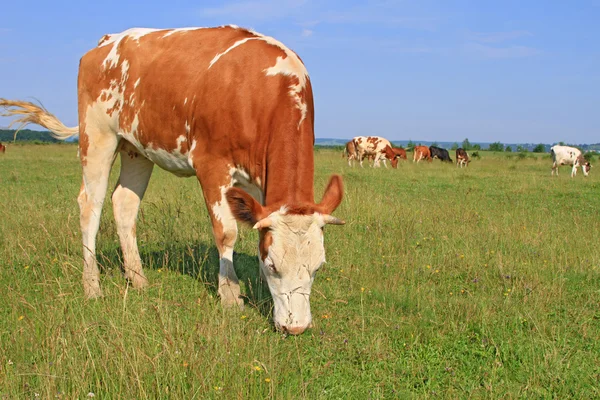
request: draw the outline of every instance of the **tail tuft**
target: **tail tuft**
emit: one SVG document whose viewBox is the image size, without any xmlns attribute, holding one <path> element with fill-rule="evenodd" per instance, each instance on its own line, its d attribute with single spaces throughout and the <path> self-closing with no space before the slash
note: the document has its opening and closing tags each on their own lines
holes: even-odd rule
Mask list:
<svg viewBox="0 0 600 400">
<path fill-rule="evenodd" d="M 79 134 L 79 127 L 66 127 L 58 118 L 41 106 L 36 105 L 30 102 L 6 100 L 0 97 L 0 109 L 4 109 L 0 112 L 0 116 L 9 117 L 20 116 L 19 118 L 10 123 L 9 128 L 16 123 L 20 124 L 15 134 L 24 127 L 29 124 L 36 124 L 46 128 L 50 131 L 53 137 L 60 140 L 65 140 Z"/>
</svg>

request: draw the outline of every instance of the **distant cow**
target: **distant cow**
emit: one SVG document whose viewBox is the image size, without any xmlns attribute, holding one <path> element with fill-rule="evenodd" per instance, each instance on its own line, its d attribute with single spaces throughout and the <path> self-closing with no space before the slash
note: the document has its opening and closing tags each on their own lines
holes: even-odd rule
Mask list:
<svg viewBox="0 0 600 400">
<path fill-rule="evenodd" d="M 393 168 L 397 168 L 398 163 L 399 159 L 403 159 L 406 160 L 407 158 L 406 152 L 404 149 L 400 148 L 393 148 L 389 146 L 386 146 L 384 150 L 385 157 L 390 160 L 391 164 Z"/>
<path fill-rule="evenodd" d="M 342 158 L 347 157 L 349 166 L 353 166 L 352 165 L 351 161 L 357 159 L 357 155 L 355 146 L 353 141 L 351 140 L 346 143 L 344 150 L 342 154 Z"/>
<path fill-rule="evenodd" d="M 448 151 L 445 149 L 435 146 L 430 146 L 429 148 L 431 155 L 432 159 L 439 159 L 443 162 L 448 162 L 452 163 L 453 162 L 449 155 Z"/>
<path fill-rule="evenodd" d="M 457 167 L 461 167 L 462 168 L 463 166 L 468 167 L 468 165 L 471 161 L 467 152 L 462 148 L 458 148 L 456 151 L 456 163 Z"/>
<path fill-rule="evenodd" d="M 362 168 L 363 159 L 367 156 L 374 156 L 374 160 L 373 167 L 380 167 L 379 161 L 382 160 L 387 169 L 386 158 L 384 151 L 386 146 L 392 147 L 390 142 L 387 139 L 375 136 L 359 136 L 352 139 L 353 140 L 359 162 Z"/>
<path fill-rule="evenodd" d="M 413 152 L 414 150 L 413 158 L 413 162 L 417 162 L 417 163 L 422 160 L 432 161 L 431 154 L 429 147 L 425 146 L 415 146 Z"/>
<path fill-rule="evenodd" d="M 560 165 L 571 165 L 572 167 L 571 177 L 575 176 L 577 172 L 577 167 L 581 167 L 584 175 L 587 177 L 592 165 L 583 157 L 582 153 L 579 149 L 567 146 L 554 145 L 550 150 L 553 159 L 552 176 L 556 170 L 556 174 L 558 177 L 558 170 Z"/>
<path fill-rule="evenodd" d="M 1 143 L 0 144 L 0 152 L 5 153 L 6 151 L 6 146 Z"/>
</svg>

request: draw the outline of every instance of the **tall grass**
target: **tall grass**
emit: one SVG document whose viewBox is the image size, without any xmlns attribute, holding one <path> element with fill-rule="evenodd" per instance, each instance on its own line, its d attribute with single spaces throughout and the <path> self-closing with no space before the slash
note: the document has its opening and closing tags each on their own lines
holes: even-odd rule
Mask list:
<svg viewBox="0 0 600 400">
<path fill-rule="evenodd" d="M 600 256 L 595 246 L 600 240 L 599 205 L 599 174 L 571 179 L 566 166 L 559 177 L 550 177 L 550 160 L 543 155 L 523 159 L 485 152 L 465 170 L 439 162 L 420 164 L 402 163 L 398 169 L 348 168 L 337 152 L 320 149 L 316 152 L 316 193 L 319 200 L 330 173 L 342 173 L 346 186 L 345 199 L 335 215 L 348 221 L 344 227 L 326 227 L 327 263 L 317 276 L 311 300 L 315 328 L 298 337 L 284 337 L 273 330 L 270 318 L 270 296 L 258 279 L 255 231 L 241 227 L 234 258 L 248 306 L 241 312 L 221 308 L 216 292 L 218 258 L 198 183 L 156 170 L 142 206 L 137 232 L 142 257 L 151 286 L 143 292 L 127 288 L 120 271 L 121 258 L 109 198 L 105 204 L 98 241 L 105 297 L 97 301 L 84 301 L 81 286 L 81 249 L 76 198 L 81 180 L 75 146 L 45 146 L 14 146 L 0 160 L 0 398 L 94 398 L 404 398 L 408 397 L 481 398 L 591 398 L 600 396 Z"/>
</svg>

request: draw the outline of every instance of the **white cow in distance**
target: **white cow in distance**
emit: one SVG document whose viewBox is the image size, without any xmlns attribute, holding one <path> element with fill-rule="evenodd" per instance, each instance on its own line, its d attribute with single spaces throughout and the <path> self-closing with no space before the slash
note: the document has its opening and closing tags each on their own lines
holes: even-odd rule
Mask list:
<svg viewBox="0 0 600 400">
<path fill-rule="evenodd" d="M 375 136 L 358 136 L 353 138 L 352 143 L 353 141 L 355 149 L 361 168 L 363 165 L 363 159 L 368 156 L 374 156 L 374 160 L 373 167 L 380 167 L 380 159 L 387 169 L 385 150 L 386 146 L 393 147 L 387 139 Z"/>
<path fill-rule="evenodd" d="M 550 152 L 553 160 L 552 171 L 552 176 L 556 170 L 556 174 L 558 177 L 558 170 L 560 165 L 571 165 L 572 167 L 571 177 L 575 176 L 577 172 L 577 167 L 581 167 L 584 176 L 587 176 L 591 168 L 591 164 L 584 158 L 581 151 L 577 148 L 566 146 L 556 145 L 551 148 Z"/>
</svg>

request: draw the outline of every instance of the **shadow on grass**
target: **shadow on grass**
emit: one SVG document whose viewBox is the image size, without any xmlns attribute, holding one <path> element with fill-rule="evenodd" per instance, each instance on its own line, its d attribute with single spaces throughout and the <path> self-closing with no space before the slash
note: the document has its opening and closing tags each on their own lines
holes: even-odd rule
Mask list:
<svg viewBox="0 0 600 400">
<path fill-rule="evenodd" d="M 213 296 L 218 296 L 218 289 L 219 256 L 216 246 L 209 246 L 202 243 L 192 246 L 181 243 L 175 243 L 159 249 L 148 246 L 141 247 L 140 255 L 144 270 L 155 270 L 164 269 L 186 275 L 202 283 Z M 242 253 L 234 252 L 233 259 L 236 273 L 239 279 L 242 290 L 245 304 L 256 309 L 265 317 L 271 318 L 272 300 L 267 286 L 260 277 L 258 261 L 257 257 Z M 120 248 L 114 245 L 97 251 L 97 258 L 103 270 L 113 268 L 123 270 L 123 260 Z"/>
</svg>

